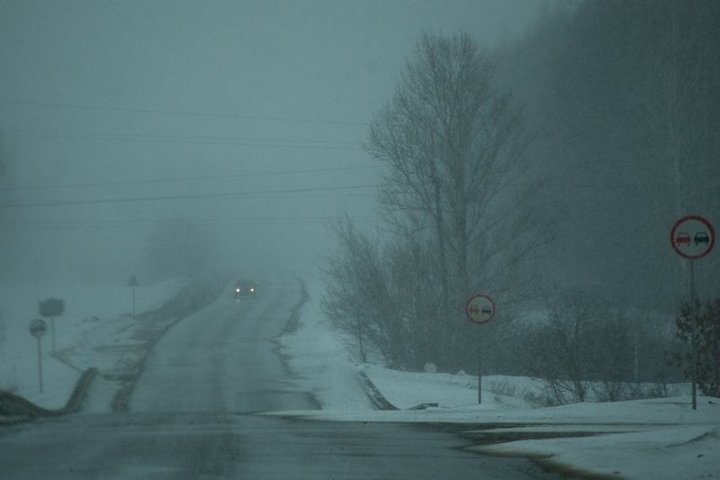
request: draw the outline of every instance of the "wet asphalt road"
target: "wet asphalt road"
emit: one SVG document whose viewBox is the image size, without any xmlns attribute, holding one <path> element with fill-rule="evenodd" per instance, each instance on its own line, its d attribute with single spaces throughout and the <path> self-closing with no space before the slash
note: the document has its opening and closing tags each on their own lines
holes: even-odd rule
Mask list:
<svg viewBox="0 0 720 480">
<path fill-rule="evenodd" d="M 415 426 L 388 424 L 315 422 L 257 415 L 253 412 L 316 408 L 317 404 L 310 394 L 299 389 L 276 352 L 276 338 L 282 331 L 291 310 L 300 298 L 296 282 L 269 284 L 259 297 L 236 302 L 228 295 L 197 314 L 180 322 L 158 343 L 131 398 L 129 412 L 121 414 L 77 414 L 0 429 L 0 478 L 5 479 L 350 479 L 544 479 L 559 478 L 545 473 L 529 461 L 476 455 L 462 450 L 468 444 L 461 437 Z"/>
<path fill-rule="evenodd" d="M 262 479 L 499 479 L 558 478 L 544 475 L 528 461 L 481 456 L 458 450 L 465 444 L 459 437 L 402 425 L 378 424 L 310 422 L 250 415 L 185 413 L 181 414 L 139 414 L 75 416 L 4 429 L 0 433 L 0 462 L 4 479 Z"/>
</svg>

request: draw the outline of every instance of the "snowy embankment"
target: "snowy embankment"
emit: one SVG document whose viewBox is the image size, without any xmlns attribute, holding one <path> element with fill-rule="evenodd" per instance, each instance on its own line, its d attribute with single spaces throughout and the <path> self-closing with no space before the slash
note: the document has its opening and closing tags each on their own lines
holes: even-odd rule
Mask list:
<svg viewBox="0 0 720 480">
<path fill-rule="evenodd" d="M 339 335 L 327 326 L 322 319 L 318 289 L 310 284 L 308 301 L 302 306 L 301 315 L 298 327 L 290 333 L 283 335 L 280 339 L 281 350 L 288 362 L 291 370 L 297 377 L 302 389 L 313 394 L 324 410 L 359 412 L 368 412 L 373 410 L 372 404 L 367 398 L 362 382 L 358 376 L 357 369 Z"/>
<path fill-rule="evenodd" d="M 559 469 L 575 473 L 605 475 L 609 478 L 668 480 L 720 478 L 720 399 L 699 396 L 697 410 L 692 411 L 689 396 L 610 403 L 586 403 L 535 409 L 524 399 L 540 387 L 535 380 L 521 377 L 492 376 L 483 378 L 483 404 L 477 405 L 477 378 L 462 373 L 456 374 L 399 372 L 377 366 L 354 364 L 340 335 L 328 327 L 320 310 L 321 285 L 309 285 L 310 297 L 302 312 L 299 328 L 281 339 L 283 350 L 303 387 L 313 392 L 323 406 L 323 411 L 284 412 L 280 415 L 295 415 L 327 421 L 372 421 L 458 424 L 457 429 L 475 445 L 470 449 L 489 454 L 528 456 Z M 365 389 L 359 378 L 360 369 L 398 410 L 378 412 L 365 398 Z M 421 404 L 438 404 L 436 408 L 412 409 Z"/>
<path fill-rule="evenodd" d="M 35 404 L 48 409 L 58 409 L 64 406 L 84 369 L 96 366 L 105 374 L 119 367 L 124 358 L 119 353 L 130 351 L 142 341 L 132 338 L 137 322 L 129 314 L 132 310 L 132 293 L 128 287 L 91 284 L 67 284 L 48 287 L 29 285 L 4 285 L 0 291 L 0 389 L 23 396 Z M 38 317 L 38 302 L 49 298 L 56 298 L 64 300 L 65 312 L 55 319 L 55 352 L 52 351 L 52 333 L 50 329 L 40 341 L 42 364 L 42 392 L 40 388 L 37 341 L 28 331 L 30 320 Z M 186 284 L 185 280 L 176 279 L 149 285 L 138 285 L 135 294 L 135 308 L 138 313 L 154 309 L 173 296 Z M 110 402 L 104 399 L 99 410 L 107 409 Z"/>
</svg>

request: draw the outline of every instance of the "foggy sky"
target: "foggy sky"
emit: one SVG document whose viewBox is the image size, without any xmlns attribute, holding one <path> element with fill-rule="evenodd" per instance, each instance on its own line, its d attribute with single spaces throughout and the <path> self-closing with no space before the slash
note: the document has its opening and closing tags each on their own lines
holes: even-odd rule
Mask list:
<svg viewBox="0 0 720 480">
<path fill-rule="evenodd" d="M 372 225 L 374 221 L 374 189 L 380 169 L 361 149 L 370 119 L 391 96 L 399 75 L 422 30 L 447 33 L 466 31 L 488 48 L 516 37 L 536 16 L 545 3 L 537 0 L 394 1 L 68 1 L 0 0 L 0 124 L 3 155 L 10 167 L 10 175 L 0 179 L 1 199 L 11 220 L 1 228 L 24 248 L 13 254 L 17 270 L 50 277 L 72 275 L 124 276 L 141 268 L 145 238 L 155 222 L 190 222 L 216 234 L 227 262 L 258 269 L 276 265 L 299 267 L 309 266 L 329 247 L 327 220 L 346 211 L 358 221 Z M 157 197 L 175 197 L 167 200 L 142 200 Z"/>
</svg>

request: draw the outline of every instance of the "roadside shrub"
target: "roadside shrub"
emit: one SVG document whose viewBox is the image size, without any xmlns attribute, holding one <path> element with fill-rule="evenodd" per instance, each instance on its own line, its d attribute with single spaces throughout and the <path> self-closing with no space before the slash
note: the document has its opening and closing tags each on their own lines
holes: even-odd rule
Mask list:
<svg viewBox="0 0 720 480">
<path fill-rule="evenodd" d="M 693 315 L 692 307 L 688 304 L 683 305 L 680 313 L 676 318 L 676 336 L 687 348 L 673 356 L 672 363 L 681 368 L 686 378 L 692 379 L 693 363 L 697 361 L 697 384 L 700 391 L 705 395 L 709 396 L 720 397 L 720 299 L 717 299 L 703 306 L 697 301 L 695 307 L 697 315 Z"/>
</svg>

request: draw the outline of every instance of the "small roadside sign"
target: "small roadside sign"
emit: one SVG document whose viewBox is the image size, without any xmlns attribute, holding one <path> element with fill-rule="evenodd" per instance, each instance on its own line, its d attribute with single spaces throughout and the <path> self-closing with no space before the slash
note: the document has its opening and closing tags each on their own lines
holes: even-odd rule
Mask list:
<svg viewBox="0 0 720 480">
<path fill-rule="evenodd" d="M 59 299 L 50 298 L 44 301 L 38 303 L 38 308 L 39 314 L 43 317 L 52 317 L 61 316 L 64 312 L 65 308 L 63 300 Z"/>
<path fill-rule="evenodd" d="M 470 297 L 466 303 L 465 310 L 467 316 L 469 320 L 477 324 L 485 324 L 494 318 L 496 311 L 495 302 L 487 295 L 479 293 Z"/>
<path fill-rule="evenodd" d="M 678 255 L 689 260 L 690 292 L 690 304 L 692 308 L 693 325 L 697 325 L 697 316 L 696 305 L 698 301 L 695 286 L 695 273 L 694 260 L 702 258 L 709 254 L 715 243 L 715 232 L 712 225 L 706 218 L 696 215 L 686 215 L 678 220 L 673 226 L 670 233 L 670 240 L 672 247 Z M 697 339 L 698 335 L 697 327 L 693 327 L 691 335 L 692 354 L 693 358 L 691 370 L 691 385 L 692 409 L 697 410 L 697 375 L 698 356 Z"/>
<path fill-rule="evenodd" d="M 465 312 L 469 320 L 477 324 L 482 325 L 487 323 L 494 318 L 496 311 L 495 303 L 491 297 L 482 293 L 478 293 L 471 296 L 467 301 L 465 305 Z M 482 350 L 482 336 L 480 336 L 478 343 L 478 404 L 482 404 Z"/>
<path fill-rule="evenodd" d="M 709 221 L 703 217 L 696 215 L 688 215 L 678 220 L 671 229 L 670 238 L 671 244 L 674 250 L 681 256 L 687 259 L 693 260 L 701 258 L 707 255 L 713 249 L 715 241 L 715 233 L 713 228 Z"/>
<path fill-rule="evenodd" d="M 46 322 L 42 319 L 35 319 L 31 321 L 29 328 L 31 335 L 37 338 L 40 338 L 46 334 L 48 327 Z"/>
</svg>

